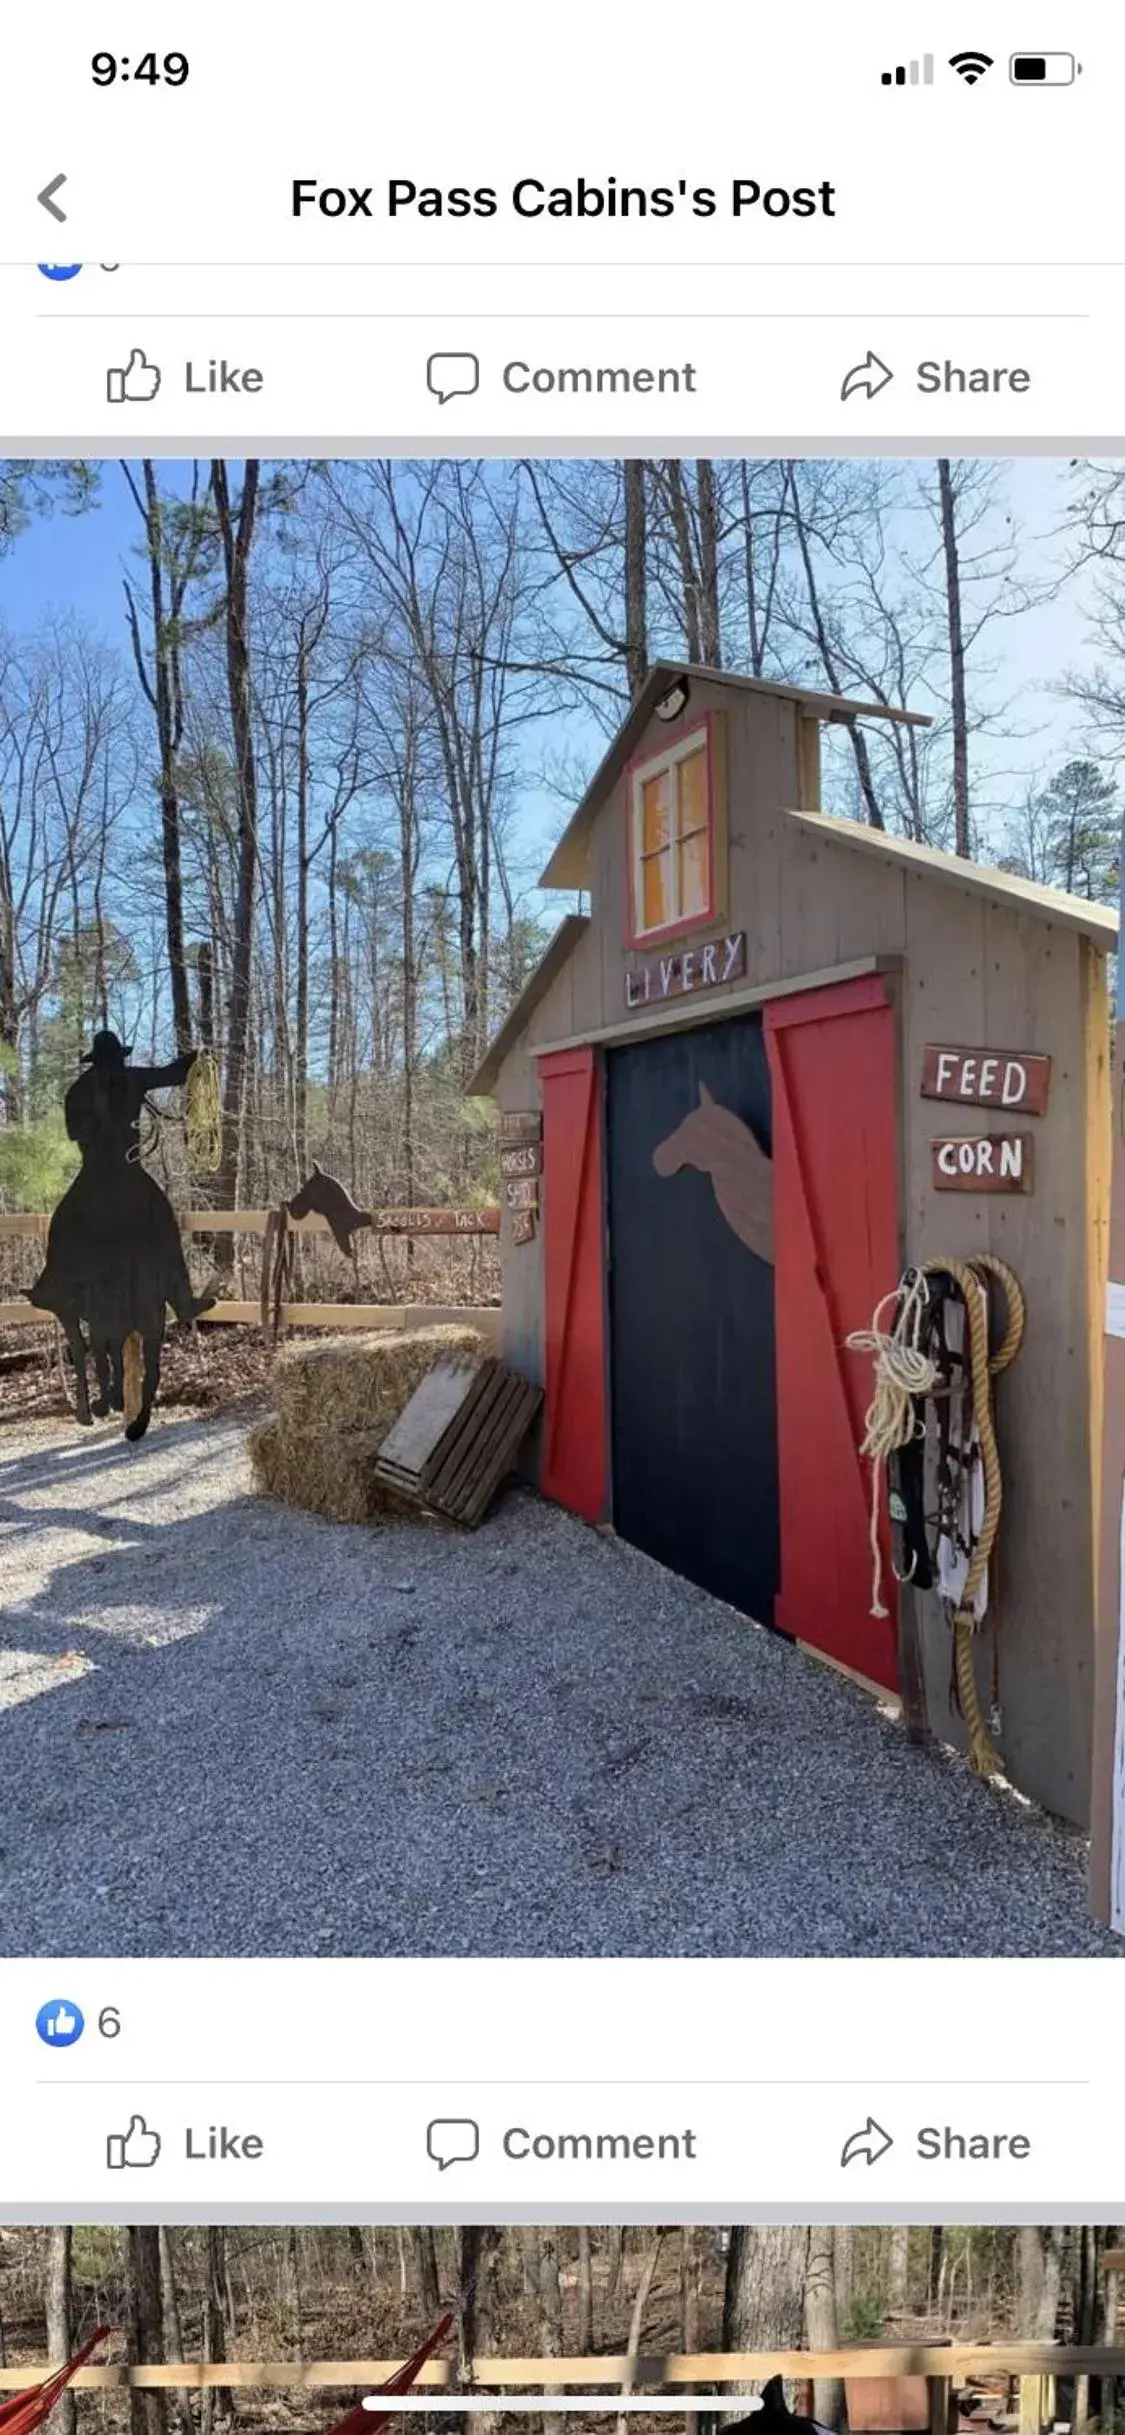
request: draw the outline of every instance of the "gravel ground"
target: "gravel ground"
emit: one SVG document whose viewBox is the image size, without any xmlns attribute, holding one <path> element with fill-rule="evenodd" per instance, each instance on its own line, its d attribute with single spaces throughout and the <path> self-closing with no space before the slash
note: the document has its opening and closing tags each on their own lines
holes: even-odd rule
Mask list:
<svg viewBox="0 0 1125 2435">
<path fill-rule="evenodd" d="M 8 1954 L 857 1954 L 1088 1955 L 1121 1950 L 1085 1917 L 1085 1843 L 944 1754 L 921 1753 L 854 1687 L 629 1548 L 516 1490 L 474 1537 L 408 1522 L 373 1531 L 325 1523 L 254 1495 L 243 1449 L 245 1419 L 201 1422 L 165 1415 L 136 1450 L 111 1426 L 85 1434 L 51 1421 L 4 1432 L 0 1498 L 6 1604 L 0 1668 L 0 1943 Z"/>
</svg>

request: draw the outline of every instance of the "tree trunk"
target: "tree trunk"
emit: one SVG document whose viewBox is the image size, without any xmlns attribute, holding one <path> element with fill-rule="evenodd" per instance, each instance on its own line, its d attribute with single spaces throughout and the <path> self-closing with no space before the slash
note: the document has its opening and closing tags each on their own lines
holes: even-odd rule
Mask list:
<svg viewBox="0 0 1125 2435">
<path fill-rule="evenodd" d="M 834 2237 L 834 2272 L 837 2320 L 844 2339 L 848 2339 L 854 2302 L 854 2234 L 852 2226 L 836 2226 Z"/>
<path fill-rule="evenodd" d="M 162 2292 L 164 2355 L 170 2363 L 183 2364 L 184 2354 L 171 2234 L 167 2227 L 162 2226 L 158 2228 L 159 2260 Z M 181 2435 L 194 2435 L 194 2423 L 189 2395 L 185 2387 L 173 2387 L 169 2396 L 170 2410 Z"/>
<path fill-rule="evenodd" d="M 155 2226 L 128 2227 L 127 2240 L 129 2294 L 129 2354 L 131 2362 L 140 2365 L 162 2363 L 164 2345 L 159 2233 Z M 130 2412 L 132 2435 L 168 2435 L 165 2393 L 160 2389 L 131 2389 Z"/>
<path fill-rule="evenodd" d="M 151 676 L 147 666 L 129 584 L 125 586 L 134 659 L 141 685 L 153 711 L 157 735 L 166 935 L 173 1020 L 177 1053 L 183 1053 L 191 1044 L 189 985 L 184 943 L 181 826 L 177 759 L 182 737 L 182 710 L 178 677 L 178 643 L 176 631 L 187 581 L 173 577 L 173 602 L 166 602 L 166 553 L 162 505 L 154 460 L 142 460 L 143 504 L 134 487 L 134 496 L 144 519 L 153 637 Z"/>
<path fill-rule="evenodd" d="M 308 1108 L 309 968 L 308 910 L 309 904 L 309 665 L 305 637 L 302 629 L 297 662 L 297 961 L 295 1047 L 295 1130 L 298 1168 L 301 1180 L 309 1174 Z"/>
<path fill-rule="evenodd" d="M 489 2355 L 492 2348 L 494 2313 L 494 2274 L 495 2252 L 500 2236 L 492 2227 L 462 2226 L 460 2236 L 459 2359 L 462 2382 L 472 2388 L 477 2355 Z M 500 2421 L 494 2412 L 473 2413 L 467 2423 L 475 2435 L 495 2435 Z"/>
<path fill-rule="evenodd" d="M 809 2348 L 814 2351 L 833 2351 L 839 2344 L 834 2255 L 834 2234 L 831 2226 L 817 2225 L 810 2228 L 805 2295 L 805 2323 Z M 840 2423 L 844 2396 L 842 2379 L 820 2376 L 813 2379 L 813 2414 L 823 2425 L 834 2428 Z"/>
<path fill-rule="evenodd" d="M 254 740 L 248 578 L 256 525 L 260 478 L 260 463 L 250 458 L 245 463 L 241 496 L 236 513 L 231 499 L 225 460 L 212 460 L 212 490 L 216 505 L 226 573 L 225 630 L 227 685 L 236 778 L 237 848 L 223 1107 L 223 1156 L 216 1188 L 220 1201 L 228 1207 L 237 1206 L 250 1022 L 255 910 L 259 864 L 257 780 Z"/>
<path fill-rule="evenodd" d="M 210 2364 L 221 2362 L 226 2358 L 225 2321 L 225 2231 L 219 2227 L 208 2227 L 204 2235 L 204 2283 L 202 2313 L 202 2353 L 204 2362 Z M 200 2435 L 212 2435 L 216 2411 L 217 2387 L 205 2386 L 200 2391 Z M 233 2416 L 233 2392 L 227 2398 Z"/>
<path fill-rule="evenodd" d="M 577 2311 L 578 2315 L 577 2340 L 579 2355 L 590 2356 L 594 2350 L 593 2278 L 591 2238 L 589 2227 L 580 2225 L 578 2233 Z"/>
<path fill-rule="evenodd" d="M 908 2225 L 896 2225 L 890 2228 L 887 2285 L 887 2304 L 889 2312 L 897 2321 L 906 2311 L 908 2298 L 910 2229 Z"/>
<path fill-rule="evenodd" d="M 631 2314 L 627 2343 L 626 2370 L 621 2389 L 623 2397 L 631 2392 L 635 2379 L 637 2360 L 641 2352 L 645 2314 L 663 2244 L 664 2228 L 658 2228 L 642 2268 Z M 629 2419 L 627 2413 L 620 2413 L 617 2420 L 617 2435 L 628 2435 Z"/>
<path fill-rule="evenodd" d="M 74 2318 L 72 2276 L 73 2231 L 69 2225 L 52 2226 L 49 2234 L 45 2299 L 47 2358 L 51 2366 L 61 2365 L 71 2356 L 74 2348 Z M 60 2397 L 52 2414 L 52 2435 L 75 2435 L 77 2420 L 76 2397 L 69 2387 Z"/>
<path fill-rule="evenodd" d="M 435 2235 L 432 2226 L 415 2227 L 410 2234 L 416 2280 L 423 2314 L 429 2319 L 437 2317 L 440 2312 L 440 2289 Z"/>
<path fill-rule="evenodd" d="M 700 664 L 703 655 L 698 578 L 695 567 L 682 461 L 674 459 L 665 463 L 665 482 L 679 572 L 686 658 L 691 664 Z"/>
<path fill-rule="evenodd" d="M 540 2229 L 539 2246 L 539 2317 L 542 2352 L 545 2357 L 559 2357 L 562 2352 L 562 2297 L 559 2271 L 558 2232 L 553 2226 Z M 561 2435 L 565 2420 L 559 2415 L 546 2413 L 544 2417 L 545 2435 Z"/>
<path fill-rule="evenodd" d="M 968 859 L 972 855 L 969 807 L 967 708 L 959 552 L 956 517 L 956 494 L 950 459 L 938 460 L 939 495 L 947 606 L 952 728 L 952 779 L 955 825 L 955 853 Z"/>
<path fill-rule="evenodd" d="M 846 690 L 825 619 L 813 562 L 810 537 L 801 494 L 799 473 L 795 462 L 787 467 L 787 480 L 795 530 L 805 579 L 806 596 L 826 681 L 832 691 L 839 695 Z M 868 824 L 881 831 L 886 825 L 878 800 L 866 737 L 858 721 L 850 720 L 848 729 L 860 792 Z"/>
<path fill-rule="evenodd" d="M 733 2226 L 728 2251 L 723 2317 L 723 2349 L 735 2352 L 800 2347 L 805 2319 L 805 2292 L 810 2233 L 806 2226 Z M 753 2389 L 744 2385 L 725 2388 L 732 2392 Z"/>
<path fill-rule="evenodd" d="M 718 668 L 722 665 L 718 562 L 718 514 L 714 465 L 710 460 L 697 460 L 697 483 L 700 563 L 699 578 L 700 600 L 700 638 L 704 664 Z"/>
<path fill-rule="evenodd" d="M 645 466 L 643 459 L 630 457 L 623 464 L 625 520 L 624 552 L 625 634 L 626 668 L 630 697 L 634 698 L 641 689 L 648 671 L 647 626 L 647 548 Z"/>
</svg>

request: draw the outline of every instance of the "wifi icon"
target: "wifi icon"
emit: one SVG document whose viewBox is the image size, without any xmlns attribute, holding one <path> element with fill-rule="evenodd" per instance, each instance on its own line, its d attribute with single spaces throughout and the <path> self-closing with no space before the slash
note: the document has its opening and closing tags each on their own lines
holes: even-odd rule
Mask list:
<svg viewBox="0 0 1125 2435">
<path fill-rule="evenodd" d="M 991 57 L 981 51 L 969 50 L 956 54 L 950 59 L 949 64 L 964 82 L 973 86 L 994 63 Z"/>
</svg>

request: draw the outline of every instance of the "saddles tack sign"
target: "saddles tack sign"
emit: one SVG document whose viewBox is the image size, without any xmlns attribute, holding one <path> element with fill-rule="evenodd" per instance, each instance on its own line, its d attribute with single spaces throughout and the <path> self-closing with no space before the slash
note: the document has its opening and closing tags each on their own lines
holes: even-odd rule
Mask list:
<svg viewBox="0 0 1125 2435">
<path fill-rule="evenodd" d="M 922 1097 L 987 1107 L 994 1106 L 1022 1114 L 1041 1115 L 1046 1112 L 1051 1070 L 1051 1057 L 1038 1054 L 928 1045 L 924 1049 L 921 1088 Z"/>
</svg>

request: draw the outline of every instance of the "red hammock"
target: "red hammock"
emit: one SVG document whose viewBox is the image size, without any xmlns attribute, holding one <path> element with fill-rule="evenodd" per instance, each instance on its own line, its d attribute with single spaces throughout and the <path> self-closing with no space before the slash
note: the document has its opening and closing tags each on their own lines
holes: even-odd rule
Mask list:
<svg viewBox="0 0 1125 2435">
<path fill-rule="evenodd" d="M 392 2395 L 406 2394 L 410 2391 L 424 2365 L 445 2340 L 455 2321 L 454 2312 L 446 2312 L 434 2331 L 412 2357 L 376 2390 Z M 380 2435 L 397 2413 L 372 2411 L 359 2404 L 329 2431 L 329 2435 Z"/>
<path fill-rule="evenodd" d="M 17 2393 L 0 2403 L 0 2435 L 31 2435 L 44 2424 L 60 2395 L 97 2346 L 108 2337 L 109 2328 L 99 2327 L 87 2342 L 66 2364 L 41 2384 Z"/>
</svg>

